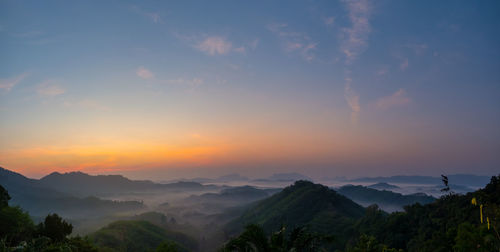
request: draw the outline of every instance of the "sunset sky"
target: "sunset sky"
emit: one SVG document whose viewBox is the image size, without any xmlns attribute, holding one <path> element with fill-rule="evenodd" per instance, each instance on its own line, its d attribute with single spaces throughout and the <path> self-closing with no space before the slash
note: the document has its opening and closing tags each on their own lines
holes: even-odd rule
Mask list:
<svg viewBox="0 0 500 252">
<path fill-rule="evenodd" d="M 253 177 L 263 177 L 278 172 L 299 172 L 314 177 L 397 175 L 432 175 L 459 173 L 494 175 L 500 170 L 500 1 L 147 1 L 0 1 L 0 166 L 36 178 L 52 172 L 82 171 L 92 174 L 123 174 L 133 178 L 166 179 L 177 177 L 214 177 L 230 172 Z"/>
</svg>

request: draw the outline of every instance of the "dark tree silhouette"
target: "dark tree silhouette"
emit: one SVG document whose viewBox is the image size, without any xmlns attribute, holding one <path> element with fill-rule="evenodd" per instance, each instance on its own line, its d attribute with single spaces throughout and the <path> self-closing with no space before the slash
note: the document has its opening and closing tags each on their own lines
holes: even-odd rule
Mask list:
<svg viewBox="0 0 500 252">
<path fill-rule="evenodd" d="M 282 226 L 282 227 L 279 231 L 272 233 L 268 239 L 262 227 L 255 224 L 246 225 L 245 231 L 238 237 L 231 239 L 220 251 L 252 251 L 256 252 L 279 251 L 319 251 L 322 243 L 328 243 L 333 241 L 333 237 L 308 232 L 305 227 L 298 227 L 291 230 L 287 236 L 286 228 Z"/>
<path fill-rule="evenodd" d="M 450 188 L 448 184 L 449 183 L 448 181 L 448 177 L 444 175 L 441 175 L 442 181 L 445 186 L 446 187 L 440 190 L 443 192 L 447 192 L 451 189 Z"/>
<path fill-rule="evenodd" d="M 68 223 L 56 214 L 51 214 L 46 217 L 43 223 L 39 223 L 39 231 L 41 235 L 51 238 L 54 241 L 63 241 L 67 235 L 71 234 L 73 227 L 72 225 Z"/>
<path fill-rule="evenodd" d="M 7 191 L 4 187 L 0 185 L 0 208 L 3 208 L 8 206 L 8 202 L 11 198 Z"/>
</svg>

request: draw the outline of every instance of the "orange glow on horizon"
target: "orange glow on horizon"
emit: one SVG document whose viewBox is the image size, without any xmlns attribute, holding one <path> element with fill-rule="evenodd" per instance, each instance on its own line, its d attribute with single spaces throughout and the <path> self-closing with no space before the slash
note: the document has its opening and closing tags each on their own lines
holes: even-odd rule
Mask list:
<svg viewBox="0 0 500 252">
<path fill-rule="evenodd" d="M 126 170 L 134 167 L 167 165 L 173 163 L 186 163 L 199 165 L 208 164 L 214 161 L 214 158 L 223 156 L 228 151 L 228 147 L 223 145 L 195 144 L 197 145 L 168 145 L 128 142 L 119 142 L 117 143 L 102 145 L 78 145 L 63 147 L 48 146 L 4 151 L 1 155 L 4 165 L 22 173 L 29 173 L 35 171 L 38 173 L 49 173 L 55 171 L 64 172 L 75 171 L 102 172 L 120 170 Z"/>
</svg>

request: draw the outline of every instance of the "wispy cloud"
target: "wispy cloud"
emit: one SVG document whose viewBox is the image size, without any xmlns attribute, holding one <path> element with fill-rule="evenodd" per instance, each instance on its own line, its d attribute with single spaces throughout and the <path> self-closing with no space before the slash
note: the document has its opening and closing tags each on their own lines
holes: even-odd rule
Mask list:
<svg viewBox="0 0 500 252">
<path fill-rule="evenodd" d="M 194 48 L 206 54 L 211 56 L 222 55 L 227 55 L 234 52 L 235 53 L 245 54 L 248 52 L 256 49 L 259 43 L 259 39 L 253 39 L 248 42 L 244 43 L 236 44 L 231 41 L 227 38 L 223 36 L 201 34 L 203 35 L 189 35 L 178 33 L 172 34 L 180 40 L 185 42 Z"/>
<path fill-rule="evenodd" d="M 288 26 L 288 24 L 282 23 L 272 23 L 267 26 L 267 29 L 277 35 L 283 41 L 284 49 L 287 53 L 298 53 L 304 59 L 309 62 L 314 60 L 315 56 L 314 51 L 318 43 L 311 40 L 311 38 L 306 34 L 294 31 L 291 30 Z"/>
<path fill-rule="evenodd" d="M 328 26 L 329 26 L 333 25 L 335 21 L 335 17 L 331 16 L 329 17 L 324 17 L 323 20 L 324 24 Z"/>
<path fill-rule="evenodd" d="M 400 64 L 400 69 L 404 71 L 405 70 L 407 69 L 409 65 L 409 61 L 408 58 L 404 58 L 402 62 Z"/>
<path fill-rule="evenodd" d="M 369 20 L 371 13 L 371 8 L 370 3 L 366 0 L 355 0 L 351 1 L 343 1 L 351 24 L 351 26 L 343 28 L 341 34 L 340 50 L 344 55 L 346 68 L 345 75 L 344 96 L 351 110 L 351 121 L 353 124 L 357 124 L 360 111 L 361 111 L 360 101 L 360 96 L 353 88 L 351 74 L 349 67 L 359 56 L 362 53 L 366 50 L 368 43 L 368 36 L 371 31 L 371 26 Z"/>
<path fill-rule="evenodd" d="M 420 55 L 425 52 L 428 48 L 428 45 L 423 43 L 422 44 L 414 43 L 412 44 L 406 44 L 404 47 L 411 49 L 416 55 Z"/>
<path fill-rule="evenodd" d="M 383 97 L 377 100 L 376 105 L 377 108 L 382 109 L 387 109 L 392 107 L 405 105 L 411 102 L 411 99 L 407 96 L 407 92 L 403 89 L 399 89 L 398 91 L 393 94 L 392 95 Z"/>
<path fill-rule="evenodd" d="M 224 55 L 230 52 L 233 48 L 232 43 L 225 38 L 217 36 L 212 36 L 206 38 L 202 41 L 195 45 L 195 48 L 209 55 L 218 55 L 216 54 Z"/>
<path fill-rule="evenodd" d="M 162 23 L 162 21 L 161 17 L 159 13 L 147 12 L 144 14 L 149 17 L 155 24 L 160 23 Z"/>
<path fill-rule="evenodd" d="M 247 44 L 250 49 L 255 50 L 257 47 L 260 41 L 257 37 L 256 39 L 253 40 L 248 43 Z"/>
<path fill-rule="evenodd" d="M 26 77 L 29 75 L 26 73 L 24 73 L 17 76 L 11 78 L 5 79 L 0 79 L 0 89 L 4 90 L 7 92 L 8 92 L 15 86 L 19 83 Z"/>
<path fill-rule="evenodd" d="M 384 76 L 388 74 L 389 72 L 389 67 L 387 66 L 381 66 L 377 72 L 376 73 L 377 76 Z"/>
<path fill-rule="evenodd" d="M 137 6 L 132 6 L 131 9 L 137 13 L 142 15 L 150 19 L 153 23 L 157 24 L 159 23 L 163 23 L 162 17 L 161 17 L 160 13 L 146 11 L 142 9 Z"/>
<path fill-rule="evenodd" d="M 66 91 L 59 83 L 57 80 L 47 80 L 37 85 L 37 93 L 41 96 L 48 97 L 52 97 L 60 95 L 65 93 Z"/>
<path fill-rule="evenodd" d="M 143 79 L 152 79 L 154 78 L 154 74 L 149 70 L 141 66 L 142 67 L 137 68 L 136 73 L 136 75 Z"/>
<path fill-rule="evenodd" d="M 348 104 L 351 109 L 351 121 L 353 124 L 357 124 L 360 110 L 361 112 L 361 107 L 359 103 L 359 96 L 357 92 L 351 88 L 352 80 L 350 77 L 345 78 L 344 96 Z"/>
<path fill-rule="evenodd" d="M 175 79 L 172 79 L 164 81 L 169 84 L 182 85 L 189 87 L 190 90 L 193 90 L 200 86 L 204 83 L 204 80 L 200 78 L 179 78 Z"/>
<path fill-rule="evenodd" d="M 346 58 L 346 63 L 349 64 L 353 62 L 365 50 L 367 46 L 368 36 L 371 31 L 371 26 L 369 20 L 371 13 L 371 8 L 370 3 L 366 0 L 355 0 L 353 1 L 344 1 L 348 14 L 349 19 L 351 23 L 351 27 L 344 28 L 343 30 L 341 46 L 341 50 L 344 54 Z"/>
</svg>

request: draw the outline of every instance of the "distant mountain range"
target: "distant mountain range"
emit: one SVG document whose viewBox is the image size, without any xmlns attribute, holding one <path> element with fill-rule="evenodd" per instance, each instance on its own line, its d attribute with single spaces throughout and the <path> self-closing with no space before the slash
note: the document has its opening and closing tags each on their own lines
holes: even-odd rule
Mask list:
<svg viewBox="0 0 500 252">
<path fill-rule="evenodd" d="M 266 198 L 275 193 L 281 191 L 281 189 L 260 189 L 250 186 L 242 186 L 238 187 L 232 187 L 224 189 L 217 193 L 206 193 L 199 195 L 192 195 L 184 199 L 182 203 L 186 204 L 199 205 L 203 206 L 204 210 L 207 211 L 219 212 L 225 208 L 241 206 L 252 202 Z"/>
<path fill-rule="evenodd" d="M 166 190 L 198 191 L 210 188 L 215 188 L 215 186 L 205 185 L 195 182 L 178 182 L 166 184 L 161 184 L 146 180 L 131 180 L 120 175 L 99 175 L 95 176 L 79 172 L 62 173 L 55 172 L 42 178 L 38 181 L 39 185 L 48 188 L 54 189 L 81 196 L 90 196 L 88 195 L 105 196 L 115 194 L 121 194 L 131 192 Z"/>
<path fill-rule="evenodd" d="M 442 184 L 441 177 L 425 176 L 392 176 L 388 177 L 365 177 L 349 180 L 351 182 L 369 182 L 376 183 L 380 182 L 391 183 L 417 184 L 423 184 L 438 185 Z M 482 187 L 486 185 L 490 180 L 491 176 L 481 176 L 469 174 L 454 174 L 452 175 L 447 175 L 450 184 L 461 185 L 476 187 Z"/>
<path fill-rule="evenodd" d="M 135 211 L 145 207 L 142 202 L 134 201 L 119 201 L 105 200 L 95 197 L 134 192 L 135 193 L 143 191 L 188 192 L 201 191 L 201 190 L 217 188 L 216 186 L 208 185 L 204 185 L 194 182 L 180 182 L 168 184 L 159 184 L 148 181 L 138 181 L 130 180 L 120 175 L 105 175 L 93 176 L 80 172 L 62 173 L 53 173 L 42 178 L 40 180 L 28 178 L 20 174 L 0 167 L 0 184 L 7 189 L 12 198 L 11 203 L 20 206 L 34 216 L 43 216 L 49 213 L 56 212 L 64 216 L 73 218 L 87 216 L 90 214 L 94 216 L 113 214 L 121 212 Z"/>
<path fill-rule="evenodd" d="M 379 182 L 381 183 L 378 183 L 367 186 L 369 188 L 371 188 L 379 190 L 391 190 L 400 188 L 400 187 L 390 184 L 383 182 Z"/>
<path fill-rule="evenodd" d="M 271 182 L 275 181 L 286 182 L 292 182 L 302 180 L 312 181 L 311 178 L 299 173 L 276 173 L 266 178 L 251 179 L 236 173 L 231 173 L 233 174 L 229 174 L 215 178 L 200 178 L 184 179 L 180 179 L 180 181 L 189 181 L 201 183 L 216 183 L 239 182 Z"/>
<path fill-rule="evenodd" d="M 337 189 L 337 192 L 351 199 L 357 203 L 366 206 L 376 204 L 382 209 L 388 212 L 402 211 L 404 206 L 409 205 L 416 204 L 414 203 L 427 204 L 433 202 L 437 199 L 427 195 L 423 193 L 405 195 L 386 190 L 379 190 L 372 188 L 361 186 L 347 185 Z"/>
<path fill-rule="evenodd" d="M 81 217 L 91 215 L 96 216 L 138 210 L 144 208 L 143 203 L 136 201 L 114 201 L 101 199 L 91 196 L 79 197 L 67 192 L 63 188 L 59 190 L 54 189 L 54 185 L 49 187 L 40 180 L 26 178 L 25 176 L 0 167 L 0 185 L 7 189 L 12 198 L 11 205 L 18 205 L 29 212 L 33 216 L 43 216 L 53 212 L 57 212 L 67 217 Z"/>
</svg>

